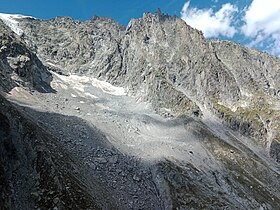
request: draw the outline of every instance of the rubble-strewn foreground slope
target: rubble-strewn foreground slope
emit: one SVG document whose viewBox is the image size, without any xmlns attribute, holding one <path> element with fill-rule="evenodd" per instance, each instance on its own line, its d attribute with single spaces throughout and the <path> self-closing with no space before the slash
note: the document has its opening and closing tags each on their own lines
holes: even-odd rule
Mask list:
<svg viewBox="0 0 280 210">
<path fill-rule="evenodd" d="M 141 19 L 133 19 L 126 28 L 109 19 L 96 17 L 83 23 L 63 16 L 48 21 L 19 16 L 11 16 L 13 25 L 0 21 L 0 74 L 0 104 L 0 209 L 276 209 L 280 209 L 280 123 L 280 70 L 280 60 L 269 55 L 252 50 L 231 42 L 206 40 L 200 32 L 190 27 L 178 18 L 164 15 L 159 12 L 155 14 L 146 13 Z"/>
</svg>

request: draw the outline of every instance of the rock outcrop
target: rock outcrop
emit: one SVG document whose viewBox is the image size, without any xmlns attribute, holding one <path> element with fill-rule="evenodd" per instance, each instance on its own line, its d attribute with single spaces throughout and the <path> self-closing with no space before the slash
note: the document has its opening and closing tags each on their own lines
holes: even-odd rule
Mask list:
<svg viewBox="0 0 280 210">
<path fill-rule="evenodd" d="M 1 76 L 0 87 L 2 90 L 9 91 L 14 87 L 18 86 L 27 87 L 37 90 L 41 92 L 51 92 L 50 84 L 52 77 L 47 69 L 41 62 L 34 53 L 31 52 L 23 41 L 15 34 L 0 20 L 0 41 L 0 58 L 1 56 L 0 65 L 0 70 Z"/>
</svg>

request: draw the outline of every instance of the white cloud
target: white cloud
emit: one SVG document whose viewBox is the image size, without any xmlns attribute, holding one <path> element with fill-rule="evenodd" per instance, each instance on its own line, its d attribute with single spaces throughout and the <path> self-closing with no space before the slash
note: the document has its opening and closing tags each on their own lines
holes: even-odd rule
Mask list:
<svg viewBox="0 0 280 210">
<path fill-rule="evenodd" d="M 193 27 L 202 31 L 207 38 L 224 36 L 230 39 L 237 35 L 241 37 L 245 38 L 248 47 L 252 47 L 267 51 L 280 57 L 280 0 L 252 0 L 250 4 L 240 10 L 234 5 L 229 3 L 222 5 L 218 11 L 214 11 L 215 4 L 219 0 L 211 0 L 212 4 L 212 8 L 199 9 L 195 7 L 190 7 L 190 1 L 186 2 L 181 11 L 181 18 L 186 21 L 186 23 Z"/>
<path fill-rule="evenodd" d="M 258 47 L 262 45 L 269 39 L 273 43 L 268 50 L 272 53 L 276 55 L 280 55 L 280 0 L 253 0 L 251 4 L 245 11 L 245 15 L 243 18 L 244 24 L 241 29 L 242 33 L 246 36 L 251 38 L 254 40 L 248 46 L 254 47 Z"/>
<path fill-rule="evenodd" d="M 227 37 L 233 37 L 237 31 L 233 24 L 234 14 L 239 11 L 237 7 L 229 3 L 223 5 L 221 9 L 216 12 L 213 11 L 213 9 L 199 9 L 190 7 L 190 1 L 187 1 L 183 7 L 181 13 L 181 18 L 186 21 L 186 23 L 193 27 L 202 31 L 207 38 L 213 37 L 217 37 L 221 35 Z"/>
<path fill-rule="evenodd" d="M 276 32 L 280 30 L 280 1 L 276 0 L 253 0 L 252 4 L 250 5 L 246 11 L 244 19 L 245 23 L 245 24 L 242 28 L 243 33 L 247 36 L 255 37 L 258 33 L 263 31 L 265 33 L 272 33 Z"/>
</svg>

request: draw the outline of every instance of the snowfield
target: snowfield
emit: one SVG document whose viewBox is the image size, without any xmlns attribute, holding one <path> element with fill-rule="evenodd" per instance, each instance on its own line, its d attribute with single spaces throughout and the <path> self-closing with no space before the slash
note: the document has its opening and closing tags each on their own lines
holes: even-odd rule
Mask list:
<svg viewBox="0 0 280 210">
<path fill-rule="evenodd" d="M 20 36 L 25 32 L 20 28 L 18 20 L 21 19 L 25 18 L 29 18 L 36 19 L 33 17 L 29 16 L 25 16 L 17 14 L 8 14 L 0 13 L 0 19 L 14 32 L 18 35 Z"/>
</svg>

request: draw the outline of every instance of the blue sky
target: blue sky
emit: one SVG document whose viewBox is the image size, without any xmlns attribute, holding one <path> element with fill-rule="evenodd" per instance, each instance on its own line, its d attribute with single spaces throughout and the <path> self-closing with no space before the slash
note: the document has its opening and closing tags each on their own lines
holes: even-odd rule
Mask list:
<svg viewBox="0 0 280 210">
<path fill-rule="evenodd" d="M 144 12 L 155 12 L 159 7 L 164 12 L 172 15 L 175 14 L 180 15 L 180 11 L 182 7 L 186 1 L 184 0 L 102 0 L 104 1 L 96 0 L 69 0 L 65 1 L 59 0 L 49 0 L 45 1 L 39 0 L 2 0 L 0 3 L 0 12 L 5 13 L 18 13 L 44 19 L 49 19 L 56 16 L 70 16 L 76 19 L 84 20 L 89 19 L 95 15 L 102 16 L 110 17 L 125 25 L 129 22 L 130 19 L 134 17 L 138 18 L 142 16 Z"/>
<path fill-rule="evenodd" d="M 58 16 L 70 16 L 76 19 L 84 20 L 89 19 L 95 15 L 100 16 L 111 17 L 123 25 L 127 25 L 130 19 L 142 17 L 144 12 L 155 12 L 159 7 L 165 14 L 176 15 L 186 21 L 189 25 L 202 31 L 207 38 L 215 38 L 231 40 L 239 42 L 244 45 L 262 50 L 278 56 L 280 56 L 280 0 L 189 0 L 101 0 L 50 0 L 46 1 L 38 0 L 2 0 L 0 3 L 0 12 L 3 13 L 29 15 L 37 18 L 48 19 Z"/>
</svg>

